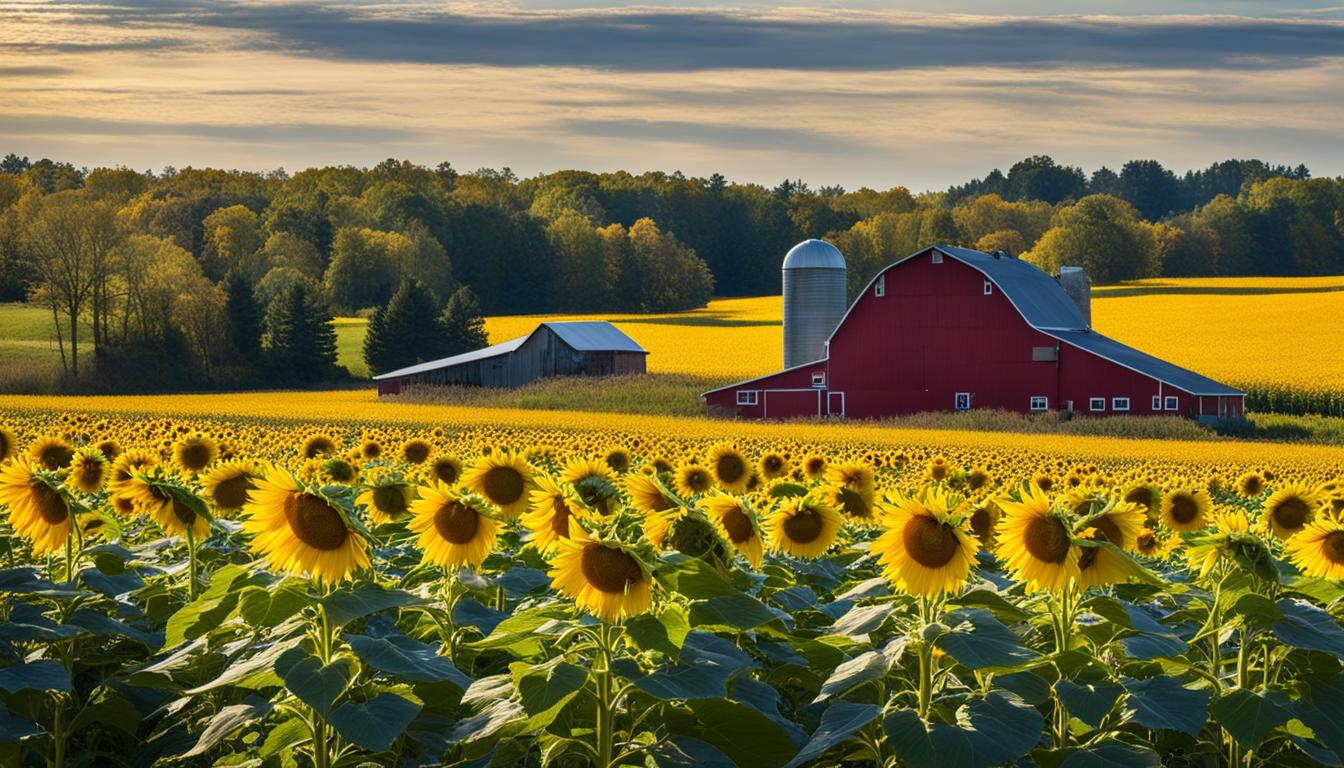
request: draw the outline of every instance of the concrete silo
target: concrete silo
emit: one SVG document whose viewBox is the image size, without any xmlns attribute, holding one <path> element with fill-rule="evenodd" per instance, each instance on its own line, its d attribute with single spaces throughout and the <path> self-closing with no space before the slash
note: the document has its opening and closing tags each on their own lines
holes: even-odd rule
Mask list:
<svg viewBox="0 0 1344 768">
<path fill-rule="evenodd" d="M 825 342 L 844 316 L 848 306 L 846 262 L 840 251 L 828 242 L 810 238 L 790 249 L 783 262 L 783 313 L 784 367 L 788 368 L 822 359 L 826 355 Z"/>
</svg>

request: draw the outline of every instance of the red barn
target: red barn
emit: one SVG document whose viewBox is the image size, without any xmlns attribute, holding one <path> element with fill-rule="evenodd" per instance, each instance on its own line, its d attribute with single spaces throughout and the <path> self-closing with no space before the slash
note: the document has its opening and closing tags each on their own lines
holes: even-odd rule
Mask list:
<svg viewBox="0 0 1344 768">
<path fill-rule="evenodd" d="M 1244 393 L 1093 332 L 1083 310 L 1055 279 L 1030 263 L 1009 256 L 935 244 L 881 270 L 853 302 L 823 346 L 819 360 L 703 393 L 709 412 L 751 418 L 785 418 L 819 416 L 871 418 L 926 411 L 980 408 L 1030 412 L 1058 410 L 1095 415 L 1130 414 L 1175 414 L 1210 422 L 1244 415 Z"/>
</svg>

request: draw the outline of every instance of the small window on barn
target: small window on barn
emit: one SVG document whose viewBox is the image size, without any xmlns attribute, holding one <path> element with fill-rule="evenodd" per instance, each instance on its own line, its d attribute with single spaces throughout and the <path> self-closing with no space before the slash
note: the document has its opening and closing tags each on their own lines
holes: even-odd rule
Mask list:
<svg viewBox="0 0 1344 768">
<path fill-rule="evenodd" d="M 993 283 L 989 280 L 985 280 L 983 286 L 983 295 L 991 295 L 993 292 Z"/>
<path fill-rule="evenodd" d="M 813 372 L 811 379 L 813 388 L 824 388 L 826 385 L 826 376 L 825 372 Z"/>
<path fill-rule="evenodd" d="M 874 285 L 874 297 L 883 297 L 885 294 L 885 274 L 879 275 Z"/>
<path fill-rule="evenodd" d="M 1165 410 L 1176 411 L 1179 407 L 1179 397 L 1175 396 L 1167 396 L 1165 399 Z"/>
<path fill-rule="evenodd" d="M 943 263 L 943 254 L 938 251 L 934 251 L 932 255 L 931 260 L 933 264 L 939 264 Z"/>
<path fill-rule="evenodd" d="M 1105 398 L 1097 397 L 1089 398 L 1089 411 L 1104 411 L 1106 406 Z"/>
<path fill-rule="evenodd" d="M 1030 410 L 1035 412 L 1040 411 L 1044 411 L 1048 409 L 1048 397 L 1044 396 L 1032 396 L 1030 399 Z"/>
<path fill-rule="evenodd" d="M 1158 411 L 1162 410 L 1162 396 L 1152 396 L 1152 410 Z"/>
<path fill-rule="evenodd" d="M 1119 412 L 1126 412 L 1130 410 L 1130 398 L 1126 397 L 1116 397 L 1112 399 L 1112 410 Z"/>
<path fill-rule="evenodd" d="M 753 406 L 758 404 L 758 391 L 754 390 L 744 390 L 736 392 L 738 405 L 749 405 Z"/>
</svg>

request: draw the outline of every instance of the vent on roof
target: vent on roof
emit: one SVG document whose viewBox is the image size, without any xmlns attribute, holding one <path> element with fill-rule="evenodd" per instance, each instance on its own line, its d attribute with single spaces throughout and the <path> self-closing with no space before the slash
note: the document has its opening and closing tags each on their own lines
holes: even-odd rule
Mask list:
<svg viewBox="0 0 1344 768">
<path fill-rule="evenodd" d="M 1014 258 L 1011 254 L 1005 251 L 1000 249 L 1001 250 L 995 250 L 992 255 L 996 259 L 1009 259 Z"/>
</svg>

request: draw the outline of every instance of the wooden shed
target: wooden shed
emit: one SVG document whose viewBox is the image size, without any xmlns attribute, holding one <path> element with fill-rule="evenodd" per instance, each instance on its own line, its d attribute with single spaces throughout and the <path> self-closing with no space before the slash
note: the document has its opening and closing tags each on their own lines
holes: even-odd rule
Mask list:
<svg viewBox="0 0 1344 768">
<path fill-rule="evenodd" d="M 599 376 L 645 372 L 647 351 L 608 321 L 574 321 L 570 322 L 544 322 L 529 334 L 474 351 L 389 372 L 373 377 L 377 383 L 379 395 L 398 394 L 406 387 L 411 385 L 519 387 L 541 378 L 569 375 Z"/>
</svg>

